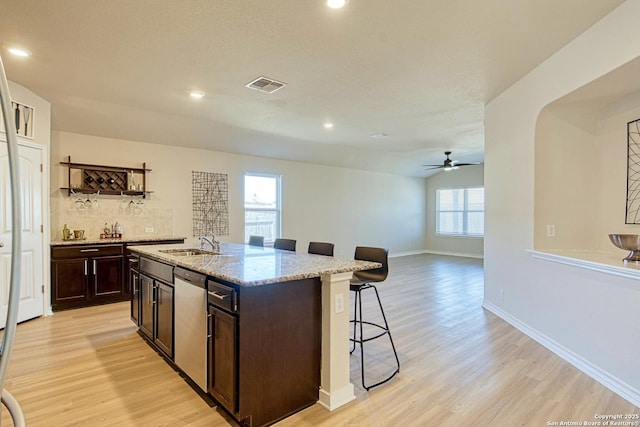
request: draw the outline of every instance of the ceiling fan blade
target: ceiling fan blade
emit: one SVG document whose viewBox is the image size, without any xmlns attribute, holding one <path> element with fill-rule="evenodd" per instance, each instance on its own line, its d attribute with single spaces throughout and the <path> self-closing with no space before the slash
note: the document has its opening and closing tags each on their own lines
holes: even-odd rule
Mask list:
<svg viewBox="0 0 640 427">
<path fill-rule="evenodd" d="M 422 166 L 427 168 L 425 170 L 439 169 L 445 167 L 441 165 L 423 165 Z"/>
<path fill-rule="evenodd" d="M 457 167 L 460 166 L 477 165 L 479 165 L 479 163 L 478 163 L 456 163 L 453 165 Z"/>
</svg>

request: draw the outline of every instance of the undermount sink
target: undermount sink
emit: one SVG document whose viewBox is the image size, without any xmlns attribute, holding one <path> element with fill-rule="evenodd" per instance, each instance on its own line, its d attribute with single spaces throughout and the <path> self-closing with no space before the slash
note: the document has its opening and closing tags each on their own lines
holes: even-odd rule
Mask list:
<svg viewBox="0 0 640 427">
<path fill-rule="evenodd" d="M 164 253 L 171 255 L 178 256 L 185 256 L 208 255 L 219 255 L 220 252 L 201 249 L 195 248 L 189 248 L 187 249 L 173 249 L 159 250 L 159 252 Z"/>
<path fill-rule="evenodd" d="M 629 262 L 640 263 L 640 235 L 634 234 L 609 234 L 609 237 L 612 243 L 618 248 L 630 251 L 629 255 L 623 259 L 625 262 Z"/>
</svg>

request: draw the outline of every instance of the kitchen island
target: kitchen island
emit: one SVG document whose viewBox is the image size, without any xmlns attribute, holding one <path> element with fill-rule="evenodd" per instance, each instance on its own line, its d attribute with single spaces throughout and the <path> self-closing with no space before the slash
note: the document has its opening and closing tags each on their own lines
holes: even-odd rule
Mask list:
<svg viewBox="0 0 640 427">
<path fill-rule="evenodd" d="M 175 249 L 190 248 L 186 245 L 130 247 L 132 251 L 140 255 L 141 283 L 158 293 L 161 286 L 169 286 L 168 269 L 196 277 L 199 284 L 206 278 L 203 296 L 208 303 L 208 320 L 193 310 L 198 323 L 208 321 L 208 384 L 207 391 L 242 425 L 268 425 L 316 402 L 332 410 L 356 398 L 349 378 L 349 311 L 347 306 L 349 295 L 349 282 L 352 272 L 380 267 L 375 263 L 314 255 L 222 242 L 220 254 L 189 252 L 178 253 Z M 141 285 L 139 300 L 160 306 L 153 295 L 143 293 L 145 287 Z M 153 271 L 166 271 L 164 280 L 154 275 Z M 172 359 L 173 350 L 163 349 L 167 358 Z M 153 265 L 151 273 L 144 273 L 145 265 Z M 176 307 L 175 319 L 185 315 Z M 170 338 L 165 337 L 164 344 L 170 344 Z M 176 298 L 181 291 L 176 287 Z M 165 293 L 164 302 L 171 293 Z"/>
</svg>

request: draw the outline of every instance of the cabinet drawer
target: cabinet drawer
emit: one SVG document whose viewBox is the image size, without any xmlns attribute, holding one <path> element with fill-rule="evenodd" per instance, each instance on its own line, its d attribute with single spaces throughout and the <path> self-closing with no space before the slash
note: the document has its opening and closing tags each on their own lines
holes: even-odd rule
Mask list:
<svg viewBox="0 0 640 427">
<path fill-rule="evenodd" d="M 207 283 L 208 296 L 207 294 L 208 303 L 224 309 L 230 312 L 237 312 L 237 294 L 235 289 L 231 287 L 209 279 Z"/>
<path fill-rule="evenodd" d="M 123 255 L 123 244 L 109 244 L 107 245 L 77 245 L 65 247 L 51 247 L 51 255 L 52 259 L 78 258 L 108 255 Z"/>
<path fill-rule="evenodd" d="M 174 266 L 152 259 L 144 257 L 140 257 L 139 266 L 139 270 L 144 273 L 153 277 L 164 281 L 170 284 L 173 284 L 173 274 Z"/>
</svg>

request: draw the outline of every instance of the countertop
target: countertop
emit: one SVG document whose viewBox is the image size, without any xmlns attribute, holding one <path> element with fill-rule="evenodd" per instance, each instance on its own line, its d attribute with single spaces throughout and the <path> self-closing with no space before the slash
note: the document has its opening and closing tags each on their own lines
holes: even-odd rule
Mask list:
<svg viewBox="0 0 640 427">
<path fill-rule="evenodd" d="M 210 255 L 178 256 L 160 252 L 165 249 L 194 248 L 191 244 L 167 245 L 137 246 L 128 247 L 134 252 L 161 260 L 171 264 L 244 286 L 256 286 L 302 279 L 318 277 L 328 274 L 334 274 L 365 270 L 381 267 L 379 263 L 318 255 L 222 242 L 220 255 Z"/>
<path fill-rule="evenodd" d="M 66 240 L 67 241 L 59 240 L 51 241 L 50 246 L 84 245 L 89 244 L 99 244 L 122 243 L 129 243 L 161 241 L 172 240 L 185 240 L 185 237 L 175 236 L 152 236 L 124 237 L 123 238 L 111 239 L 91 238 Z"/>
</svg>

